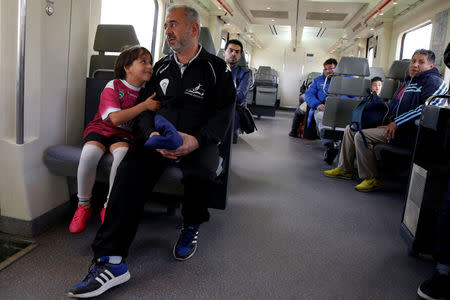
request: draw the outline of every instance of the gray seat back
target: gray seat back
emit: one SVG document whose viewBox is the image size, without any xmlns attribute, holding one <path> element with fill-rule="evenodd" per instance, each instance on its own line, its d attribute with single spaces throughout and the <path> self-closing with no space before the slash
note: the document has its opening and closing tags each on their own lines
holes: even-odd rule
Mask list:
<svg viewBox="0 0 450 300">
<path fill-rule="evenodd" d="M 375 77 L 379 77 L 383 79 L 384 82 L 385 78 L 385 75 L 383 69 L 384 68 L 378 67 L 370 67 L 370 76 L 369 74 L 368 78 L 371 79 Z"/>
<path fill-rule="evenodd" d="M 211 54 L 215 55 L 216 53 L 215 48 L 209 28 L 205 27 L 200 27 L 199 38 L 199 44 L 201 44 L 204 49 Z M 167 42 L 166 38 L 164 38 L 163 47 L 163 54 L 167 55 L 171 53 L 172 51 L 170 47 Z"/>
<path fill-rule="evenodd" d="M 409 68 L 410 60 L 397 60 L 392 63 L 386 75 L 387 78 L 395 79 L 400 80 L 404 80 L 409 74 Z"/>
<path fill-rule="evenodd" d="M 370 85 L 370 82 L 364 78 L 370 75 L 367 58 L 349 57 L 342 57 L 335 70 L 335 74 L 331 79 L 330 85 L 328 91 L 329 95 L 326 100 L 325 109 L 322 124 L 333 128 L 344 127 L 349 123 L 353 109 L 360 103 L 360 97 L 367 95 L 367 89 Z M 342 98 L 341 95 L 354 96 L 357 98 Z"/>
<path fill-rule="evenodd" d="M 121 25 L 99 24 L 97 27 L 94 43 L 94 50 L 100 53 L 97 55 L 92 55 L 90 60 L 89 77 L 100 76 L 99 78 L 113 79 L 114 75 L 114 67 L 115 61 L 118 55 L 105 55 L 105 52 L 120 52 L 124 46 L 130 46 L 139 44 L 133 25 Z M 96 70 L 101 70 L 101 74 L 97 74 Z"/>
<path fill-rule="evenodd" d="M 383 83 L 383 86 L 380 95 L 381 98 L 387 100 L 391 100 L 395 92 L 399 86 L 400 82 L 404 81 L 409 74 L 409 68 L 410 60 L 397 60 L 392 63 L 386 75 L 386 79 Z"/>
</svg>

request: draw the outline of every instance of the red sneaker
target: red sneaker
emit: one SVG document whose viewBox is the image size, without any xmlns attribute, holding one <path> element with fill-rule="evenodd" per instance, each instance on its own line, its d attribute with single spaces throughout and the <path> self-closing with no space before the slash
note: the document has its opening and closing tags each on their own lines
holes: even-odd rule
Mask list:
<svg viewBox="0 0 450 300">
<path fill-rule="evenodd" d="M 103 207 L 100 213 L 101 222 L 103 225 L 105 216 L 106 209 L 107 208 Z"/>
<path fill-rule="evenodd" d="M 71 233 L 79 233 L 83 231 L 85 229 L 87 220 L 91 217 L 92 213 L 92 208 L 85 208 L 84 206 L 78 205 L 78 207 L 76 211 L 70 224 L 69 229 Z"/>
</svg>

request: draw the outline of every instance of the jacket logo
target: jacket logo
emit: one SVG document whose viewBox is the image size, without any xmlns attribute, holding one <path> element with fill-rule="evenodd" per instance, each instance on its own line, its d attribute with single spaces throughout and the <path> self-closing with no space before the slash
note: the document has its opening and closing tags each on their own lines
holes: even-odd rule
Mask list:
<svg viewBox="0 0 450 300">
<path fill-rule="evenodd" d="M 167 78 L 160 81 L 160 86 L 162 90 L 164 95 L 166 95 L 166 91 L 169 84 L 169 80 Z"/>
<path fill-rule="evenodd" d="M 199 83 L 195 88 L 187 89 L 186 89 L 184 93 L 188 95 L 192 96 L 196 98 L 203 99 L 204 97 L 205 91 L 202 85 L 202 84 Z"/>
<path fill-rule="evenodd" d="M 121 100 L 123 98 L 124 94 L 124 92 L 120 90 L 119 90 L 118 94 L 119 96 L 119 100 Z"/>
</svg>

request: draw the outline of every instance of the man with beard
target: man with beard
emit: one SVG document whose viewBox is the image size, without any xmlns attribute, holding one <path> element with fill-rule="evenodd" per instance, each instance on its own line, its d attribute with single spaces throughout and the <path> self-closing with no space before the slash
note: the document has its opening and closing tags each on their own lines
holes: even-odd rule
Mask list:
<svg viewBox="0 0 450 300">
<path fill-rule="evenodd" d="M 200 224 L 209 220 L 208 204 L 213 196 L 214 184 L 220 165 L 218 146 L 224 138 L 227 129 L 230 125 L 236 93 L 231 72 L 223 60 L 206 52 L 198 42 L 200 24 L 199 13 L 191 7 L 181 5 L 168 7 L 165 22 L 165 31 L 166 39 L 174 53 L 161 59 L 154 66 L 154 74 L 140 98 L 142 101 L 155 92 L 156 98 L 161 101 L 161 109 L 157 112 L 174 125 L 183 139 L 183 144 L 175 150 L 160 149 L 154 150 L 144 147 L 144 142 L 150 137 L 158 133 L 154 126 L 154 113 L 142 113 L 135 121 L 136 127 L 136 142 L 130 149 L 119 167 L 113 186 L 103 225 L 99 229 L 92 246 L 94 253 L 93 265 L 84 280 L 70 289 L 68 296 L 78 298 L 95 297 L 113 287 L 128 281 L 130 276 L 124 259 L 135 236 L 145 202 L 154 186 L 165 169 L 170 164 L 177 163 L 183 172 L 184 194 L 182 211 L 183 223 L 180 236 L 173 249 L 173 254 L 176 260 L 185 260 L 193 256 L 197 248 L 197 237 Z"/>
<path fill-rule="evenodd" d="M 231 69 L 236 87 L 236 106 L 235 119 L 233 139 L 233 143 L 237 143 L 240 127 L 239 114 L 237 110 L 247 104 L 246 101 L 247 95 L 250 87 L 251 81 L 251 71 L 248 69 L 237 64 L 241 57 L 243 52 L 243 47 L 242 43 L 238 40 L 233 39 L 228 41 L 223 52 L 224 57 L 227 64 Z"/>
</svg>

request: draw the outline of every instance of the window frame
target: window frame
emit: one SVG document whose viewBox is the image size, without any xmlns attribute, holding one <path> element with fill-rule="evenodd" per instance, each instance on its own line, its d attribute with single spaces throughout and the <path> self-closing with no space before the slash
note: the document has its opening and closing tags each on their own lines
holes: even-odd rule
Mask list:
<svg viewBox="0 0 450 300">
<path fill-rule="evenodd" d="M 432 24 L 431 19 L 423 24 L 413 28 L 409 30 L 404 32 L 401 39 L 400 52 L 399 58 L 400 60 L 404 59 L 403 56 L 404 46 L 404 42 L 407 34 L 411 33 L 412 32 L 420 29 L 426 26 L 431 25 L 432 27 Z M 432 37 L 432 35 L 430 38 L 430 42 Z"/>
</svg>

